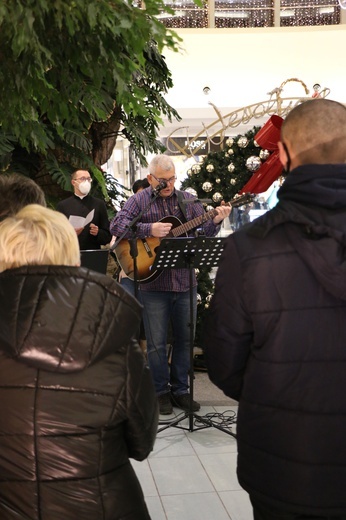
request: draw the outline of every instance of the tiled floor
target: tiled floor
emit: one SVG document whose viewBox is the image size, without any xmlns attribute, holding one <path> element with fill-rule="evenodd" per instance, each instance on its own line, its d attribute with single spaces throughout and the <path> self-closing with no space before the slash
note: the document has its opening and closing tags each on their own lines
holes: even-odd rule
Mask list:
<svg viewBox="0 0 346 520">
<path fill-rule="evenodd" d="M 171 426 L 158 433 L 154 450 L 147 460 L 142 462 L 132 461 L 134 469 L 139 477 L 152 520 L 252 520 L 252 510 L 247 493 L 240 488 L 236 475 L 236 441 L 234 437 L 214 427 L 199 429 L 199 425 L 194 425 L 188 417 L 178 424 L 179 428 Z M 236 407 L 214 406 L 202 406 L 197 415 L 206 416 L 211 413 L 223 413 L 227 418 L 236 412 Z M 230 429 L 235 434 L 235 424 Z M 161 423 L 159 430 L 166 426 Z M 180 410 L 174 409 L 177 414 Z M 165 415 L 159 418 L 166 419 Z"/>
</svg>

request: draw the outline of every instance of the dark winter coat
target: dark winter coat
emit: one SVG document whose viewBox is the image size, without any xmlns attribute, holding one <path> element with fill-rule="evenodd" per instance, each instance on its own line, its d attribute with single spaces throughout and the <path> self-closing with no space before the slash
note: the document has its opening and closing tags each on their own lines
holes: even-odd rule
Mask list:
<svg viewBox="0 0 346 520">
<path fill-rule="evenodd" d="M 140 486 L 128 458 L 143 460 L 152 450 L 158 422 L 157 401 L 150 374 L 139 346 L 131 338 L 140 324 L 141 310 L 139 303 L 109 277 L 81 268 L 54 266 L 31 266 L 4 271 L 0 276 L 0 519 L 6 520 L 149 520 L 149 516 Z"/>
<path fill-rule="evenodd" d="M 238 426 L 238 476 L 240 484 L 254 497 L 281 509 L 311 514 L 346 514 L 346 165 L 309 165 L 293 170 L 278 193 L 279 203 L 275 208 L 242 230 L 230 235 L 217 276 L 215 297 L 212 302 L 206 329 L 205 355 L 210 377 L 227 395 L 239 401 Z"/>
</svg>

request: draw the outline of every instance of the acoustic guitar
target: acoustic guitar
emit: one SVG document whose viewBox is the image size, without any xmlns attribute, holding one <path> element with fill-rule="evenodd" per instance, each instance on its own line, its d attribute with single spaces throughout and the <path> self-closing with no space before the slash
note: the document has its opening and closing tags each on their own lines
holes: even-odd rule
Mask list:
<svg viewBox="0 0 346 520">
<path fill-rule="evenodd" d="M 143 283 L 153 282 L 163 271 L 159 270 L 152 271 L 151 268 L 154 262 L 156 255 L 156 251 L 160 244 L 161 239 L 154 237 L 145 237 L 147 238 L 137 239 L 137 251 L 138 249 L 137 264 L 138 279 Z M 167 223 L 171 223 L 172 227 L 169 233 L 165 238 L 172 238 L 186 236 L 188 232 L 206 222 L 213 219 L 218 214 L 215 208 L 183 224 L 178 217 L 172 216 L 163 217 L 159 222 Z M 134 264 L 133 259 L 130 253 L 130 243 L 128 239 L 122 239 L 114 250 L 119 264 L 129 278 L 134 281 Z M 232 205 L 234 208 L 250 202 L 254 199 L 252 194 L 247 193 L 231 200 L 227 205 Z"/>
</svg>

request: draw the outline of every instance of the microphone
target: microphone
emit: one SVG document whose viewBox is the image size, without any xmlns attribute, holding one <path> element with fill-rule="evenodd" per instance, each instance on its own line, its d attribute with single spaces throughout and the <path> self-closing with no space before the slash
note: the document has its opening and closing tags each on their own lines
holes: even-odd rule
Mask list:
<svg viewBox="0 0 346 520">
<path fill-rule="evenodd" d="M 163 180 L 161 180 L 158 185 L 153 191 L 155 194 L 158 194 L 161 190 L 166 188 L 167 186 L 167 182 Z"/>
</svg>

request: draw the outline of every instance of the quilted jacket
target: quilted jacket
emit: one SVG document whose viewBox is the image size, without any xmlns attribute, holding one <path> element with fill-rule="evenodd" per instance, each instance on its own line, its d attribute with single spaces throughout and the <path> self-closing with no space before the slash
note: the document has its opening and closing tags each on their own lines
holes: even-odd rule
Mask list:
<svg viewBox="0 0 346 520">
<path fill-rule="evenodd" d="M 58 266 L 29 266 L 5 271 L 0 276 L 0 519 L 6 520 L 149 520 L 149 516 L 140 485 L 128 459 L 144 460 L 153 448 L 158 422 L 157 401 L 150 374 L 139 346 L 132 338 L 140 323 L 141 309 L 139 304 L 109 277 L 82 268 Z"/>
<path fill-rule="evenodd" d="M 346 509 L 346 165 L 309 165 L 294 169 L 278 192 L 279 202 L 275 208 L 246 227 L 230 236 L 217 275 L 215 296 L 211 304 L 206 331 L 205 355 L 210 377 L 229 396 L 239 401 L 237 432 L 238 450 L 238 476 L 240 484 L 255 498 L 281 510 L 316 516 L 345 515 Z"/>
</svg>

